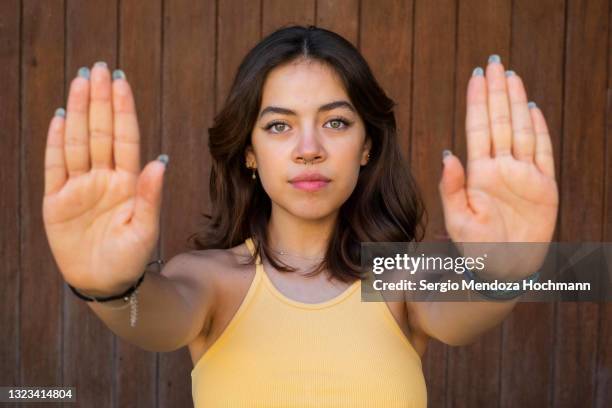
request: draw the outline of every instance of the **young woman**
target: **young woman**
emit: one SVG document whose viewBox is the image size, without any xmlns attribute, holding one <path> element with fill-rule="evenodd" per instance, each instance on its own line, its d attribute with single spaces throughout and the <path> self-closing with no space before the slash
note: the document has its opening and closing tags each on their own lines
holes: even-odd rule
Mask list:
<svg viewBox="0 0 612 408">
<path fill-rule="evenodd" d="M 407 162 L 400 153 L 392 100 L 384 94 L 360 53 L 344 38 L 322 28 L 293 26 L 272 33 L 250 51 L 239 68 L 227 99 L 210 132 L 209 144 L 212 161 L 210 188 L 212 211 L 204 230 L 193 236 L 194 250 L 172 257 L 160 274 L 143 272 L 157 242 L 165 154 L 140 171 L 138 126 L 132 93 L 124 73 L 117 69 L 112 76 L 104 63 L 81 69 L 71 84 L 66 117 L 62 108 L 50 123 L 45 161 L 44 221 L 49 242 L 60 271 L 76 294 L 88 300 L 93 311 L 120 337 L 149 351 L 170 351 L 188 345 L 194 364 L 192 379 L 195 406 L 426 406 L 426 391 L 420 359 L 430 337 L 452 345 L 466 344 L 498 323 L 510 312 L 517 300 L 466 303 L 393 301 L 361 302 L 360 242 L 406 242 L 423 240 L 424 210 Z M 550 242 L 559 205 L 550 138 L 540 109 L 528 103 L 522 81 L 493 55 L 485 71 L 477 67 L 468 85 L 466 126 L 468 151 L 467 174 L 456 156 L 446 153 L 440 189 L 448 234 L 454 242 Z M 487 270 L 482 279 L 522 280 L 535 271 L 514 267 L 510 270 Z"/>
</svg>

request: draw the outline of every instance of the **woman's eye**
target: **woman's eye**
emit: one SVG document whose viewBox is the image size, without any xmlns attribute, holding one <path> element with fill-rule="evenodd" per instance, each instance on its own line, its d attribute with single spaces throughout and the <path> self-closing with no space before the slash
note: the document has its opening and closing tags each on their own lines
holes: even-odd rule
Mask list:
<svg viewBox="0 0 612 408">
<path fill-rule="evenodd" d="M 284 123 L 280 122 L 275 122 L 268 125 L 267 125 L 265 129 L 269 131 L 270 129 L 276 130 L 271 133 L 282 133 L 283 129 L 283 127 L 288 126 Z M 280 130 L 279 128 L 280 126 Z"/>
<path fill-rule="evenodd" d="M 352 122 L 350 122 L 347 120 L 338 118 L 336 119 L 332 119 L 327 122 L 326 125 L 329 124 L 329 126 L 324 126 L 333 129 L 342 129 L 346 128 L 350 126 Z M 286 123 L 282 122 L 273 122 L 265 126 L 265 130 L 269 131 L 272 133 L 282 133 L 289 127 Z"/>
<path fill-rule="evenodd" d="M 347 121 L 342 119 L 333 119 L 329 121 L 326 123 L 330 124 L 330 127 L 334 129 L 342 129 L 347 127 L 351 124 Z"/>
</svg>

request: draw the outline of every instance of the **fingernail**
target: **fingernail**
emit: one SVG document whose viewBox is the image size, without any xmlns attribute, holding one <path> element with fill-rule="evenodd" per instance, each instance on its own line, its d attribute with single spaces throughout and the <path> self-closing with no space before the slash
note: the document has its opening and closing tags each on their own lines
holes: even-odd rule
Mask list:
<svg viewBox="0 0 612 408">
<path fill-rule="evenodd" d="M 78 71 L 78 76 L 88 79 L 90 78 L 90 72 L 89 68 L 85 67 L 81 67 Z"/>
<path fill-rule="evenodd" d="M 61 108 L 57 108 L 54 114 L 54 116 L 60 116 L 64 118 L 66 114 L 65 109 Z"/>
<path fill-rule="evenodd" d="M 161 162 L 167 167 L 169 160 L 169 158 L 167 154 L 160 154 L 157 158 L 157 160 Z"/>
<path fill-rule="evenodd" d="M 116 69 L 115 71 L 114 69 L 112 76 L 113 80 L 120 79 L 125 79 L 126 77 L 125 73 L 121 70 L 120 69 Z"/>
<path fill-rule="evenodd" d="M 483 76 L 484 74 L 484 72 L 482 68 L 480 67 L 478 67 L 474 69 L 472 73 L 472 76 Z"/>
<path fill-rule="evenodd" d="M 515 72 L 511 70 L 507 70 L 505 73 L 506 78 L 507 77 L 514 76 L 515 74 Z"/>
<path fill-rule="evenodd" d="M 489 65 L 491 63 L 500 63 L 501 61 L 501 59 L 499 55 L 495 54 L 491 55 L 490 54 L 488 61 Z"/>
<path fill-rule="evenodd" d="M 106 62 L 102 61 L 99 61 L 94 64 L 95 67 L 102 67 L 106 68 L 107 66 Z"/>
<path fill-rule="evenodd" d="M 536 103 L 532 101 L 527 104 L 527 105 L 529 109 L 532 109 L 537 107 Z"/>
<path fill-rule="evenodd" d="M 448 149 L 444 149 L 442 153 L 442 157 L 443 159 L 448 156 L 452 154 L 452 152 Z"/>
</svg>

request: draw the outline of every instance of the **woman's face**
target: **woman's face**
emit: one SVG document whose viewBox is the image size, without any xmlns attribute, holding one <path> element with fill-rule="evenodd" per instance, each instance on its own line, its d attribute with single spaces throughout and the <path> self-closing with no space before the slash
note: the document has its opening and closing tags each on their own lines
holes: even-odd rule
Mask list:
<svg viewBox="0 0 612 408">
<path fill-rule="evenodd" d="M 316 219 L 330 215 L 346 201 L 356 186 L 361 165 L 366 165 L 371 141 L 366 137 L 364 124 L 351 102 L 340 79 L 331 68 L 317 61 L 300 60 L 279 66 L 270 72 L 264 84 L 261 107 L 252 133 L 252 148 L 247 149 L 247 163 L 257 168 L 257 173 L 264 189 L 275 205 L 301 218 Z M 304 172 L 316 172 L 330 180 L 314 191 L 312 183 L 296 183 L 290 181 Z"/>
</svg>

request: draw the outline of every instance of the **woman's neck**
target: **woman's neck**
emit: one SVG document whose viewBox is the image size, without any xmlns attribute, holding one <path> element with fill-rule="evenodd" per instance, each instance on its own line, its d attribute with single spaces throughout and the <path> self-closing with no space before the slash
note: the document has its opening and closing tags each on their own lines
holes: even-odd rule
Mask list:
<svg viewBox="0 0 612 408">
<path fill-rule="evenodd" d="M 297 217 L 284 211 L 273 211 L 268 224 L 268 244 L 279 258 L 285 258 L 289 261 L 311 263 L 316 263 L 325 257 L 329 241 L 336 224 L 336 219 L 337 215 L 331 215 L 327 217 L 315 220 L 307 220 Z"/>
</svg>

